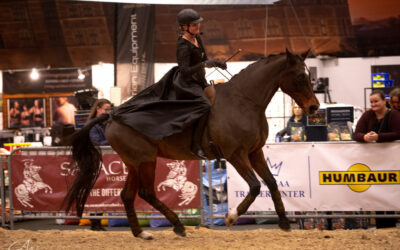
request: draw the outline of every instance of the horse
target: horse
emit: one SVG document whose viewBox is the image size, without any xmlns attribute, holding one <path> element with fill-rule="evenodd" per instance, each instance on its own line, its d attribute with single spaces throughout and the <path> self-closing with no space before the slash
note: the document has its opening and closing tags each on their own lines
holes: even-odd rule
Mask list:
<svg viewBox="0 0 400 250">
<path fill-rule="evenodd" d="M 306 114 L 313 114 L 319 109 L 319 102 L 312 89 L 310 78 L 310 73 L 304 61 L 309 51 L 298 55 L 287 51 L 278 55 L 272 55 L 262 58 L 251 64 L 234 76 L 226 83 L 216 85 L 207 127 L 202 138 L 202 146 L 209 159 L 215 159 L 216 155 L 210 146 L 210 141 L 217 145 L 221 154 L 237 171 L 249 186 L 249 192 L 242 202 L 236 208 L 225 215 L 225 220 L 227 227 L 233 225 L 240 215 L 246 212 L 260 192 L 261 185 L 255 174 L 259 175 L 269 188 L 276 212 L 279 218 L 278 225 L 283 230 L 290 230 L 290 224 L 275 180 L 269 169 L 264 157 L 262 149 L 268 136 L 268 126 L 265 111 L 274 94 L 280 89 L 293 98 Z M 65 198 L 67 202 L 67 212 L 75 203 L 78 217 L 82 215 L 86 200 L 100 172 L 101 152 L 90 142 L 89 131 L 94 125 L 101 122 L 107 122 L 105 133 L 109 143 L 128 168 L 128 176 L 120 195 L 124 205 L 131 230 L 134 236 L 148 240 L 153 239 L 153 234 L 143 231 L 138 222 L 134 206 L 134 201 L 137 194 L 165 216 L 173 226 L 173 230 L 177 235 L 186 236 L 185 229 L 177 215 L 156 197 L 154 186 L 156 160 L 158 156 L 171 159 L 182 160 L 199 160 L 190 150 L 193 126 L 187 127 L 183 132 L 174 134 L 159 140 L 149 138 L 130 127 L 112 119 L 111 114 L 103 114 L 98 117 L 89 121 L 84 127 L 73 135 L 71 143 L 72 156 L 79 171 Z"/>
</svg>

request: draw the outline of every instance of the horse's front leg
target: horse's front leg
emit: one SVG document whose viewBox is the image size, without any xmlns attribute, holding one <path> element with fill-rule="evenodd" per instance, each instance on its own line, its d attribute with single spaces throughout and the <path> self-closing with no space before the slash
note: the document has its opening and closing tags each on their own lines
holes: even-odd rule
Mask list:
<svg viewBox="0 0 400 250">
<path fill-rule="evenodd" d="M 281 229 L 286 230 L 290 230 L 290 223 L 286 215 L 284 205 L 282 201 L 280 192 L 279 192 L 277 184 L 275 179 L 270 171 L 266 162 L 264 156 L 262 149 L 258 149 L 260 150 L 256 151 L 249 155 L 249 158 L 253 168 L 257 173 L 265 182 L 271 193 L 271 196 L 274 203 L 275 209 L 279 217 L 279 225 Z"/>
<path fill-rule="evenodd" d="M 135 237 L 144 238 L 142 239 L 150 240 L 153 238 L 152 234 L 147 232 L 143 231 L 138 221 L 136 213 L 134 207 L 134 203 L 136 195 L 138 191 L 138 174 L 136 169 L 132 166 L 128 166 L 129 172 L 123 189 L 121 192 L 121 198 L 124 204 L 124 205 L 128 219 L 129 224 L 132 232 Z"/>
<path fill-rule="evenodd" d="M 178 235 L 182 236 L 186 236 L 185 229 L 183 225 L 176 214 L 157 198 L 155 193 L 154 186 L 155 175 L 156 161 L 152 162 L 144 163 L 139 166 L 139 196 L 146 201 L 156 209 L 162 213 L 174 227 L 174 232 Z"/>
<path fill-rule="evenodd" d="M 259 194 L 261 186 L 251 167 L 247 154 L 243 152 L 239 153 L 235 152 L 232 157 L 228 160 L 235 168 L 242 178 L 246 181 L 249 186 L 249 192 L 245 198 L 238 206 L 235 211 L 231 211 L 225 215 L 225 222 L 227 226 L 233 225 L 240 215 L 241 215 L 247 211 L 249 207 L 254 201 Z"/>
<path fill-rule="evenodd" d="M 174 185 L 174 181 L 170 179 L 166 180 L 160 183 L 157 187 L 157 191 L 160 191 L 161 188 L 163 192 L 164 191 L 167 189 L 164 187 L 173 187 Z"/>
</svg>

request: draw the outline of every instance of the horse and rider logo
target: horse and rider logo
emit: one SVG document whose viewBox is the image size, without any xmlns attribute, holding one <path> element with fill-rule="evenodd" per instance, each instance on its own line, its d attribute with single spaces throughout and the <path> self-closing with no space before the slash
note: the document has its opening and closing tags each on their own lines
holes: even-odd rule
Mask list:
<svg viewBox="0 0 400 250">
<path fill-rule="evenodd" d="M 180 206 L 187 205 L 194 199 L 198 189 L 197 185 L 187 180 L 187 168 L 184 161 L 174 161 L 166 164 L 170 171 L 167 176 L 165 180 L 160 183 L 157 187 L 157 191 L 161 191 L 159 190 L 165 191 L 167 187 L 174 189 L 177 193 L 179 191 L 182 193 L 178 196 L 182 201 L 178 205 Z"/>
<path fill-rule="evenodd" d="M 31 195 L 34 194 L 40 190 L 44 189 L 45 193 L 52 193 L 53 189 L 50 186 L 43 182 L 42 178 L 40 177 L 39 172 L 42 167 L 33 164 L 33 159 L 22 160 L 24 165 L 23 176 L 24 178 L 21 184 L 20 184 L 14 189 L 15 195 L 20 203 L 25 207 L 35 208 L 31 203 Z"/>
</svg>

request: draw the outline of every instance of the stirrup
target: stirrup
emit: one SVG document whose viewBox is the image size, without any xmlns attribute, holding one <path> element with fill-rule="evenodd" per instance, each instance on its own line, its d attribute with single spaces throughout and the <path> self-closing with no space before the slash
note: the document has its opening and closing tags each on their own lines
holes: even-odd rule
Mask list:
<svg viewBox="0 0 400 250">
<path fill-rule="evenodd" d="M 207 160 L 207 157 L 204 152 L 201 148 L 202 147 L 197 146 L 193 146 L 191 150 L 193 154 L 197 156 L 199 158 L 205 160 Z"/>
</svg>

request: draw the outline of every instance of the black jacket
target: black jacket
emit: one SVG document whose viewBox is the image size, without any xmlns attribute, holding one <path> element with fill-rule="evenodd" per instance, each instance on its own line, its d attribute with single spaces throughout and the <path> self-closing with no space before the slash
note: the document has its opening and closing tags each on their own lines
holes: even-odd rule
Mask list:
<svg viewBox="0 0 400 250">
<path fill-rule="evenodd" d="M 160 140 L 165 137 L 182 131 L 209 111 L 211 104 L 205 96 L 203 90 L 206 85 L 205 72 L 202 62 L 207 59 L 201 40 L 198 36 L 198 40 L 200 47 L 198 48 L 180 36 L 177 42 L 177 54 L 178 66 L 174 67 L 168 72 L 163 77 L 159 82 L 145 89 L 129 100 L 121 105 L 112 113 L 112 117 L 120 122 L 129 126 L 149 137 L 156 140 Z"/>
</svg>

